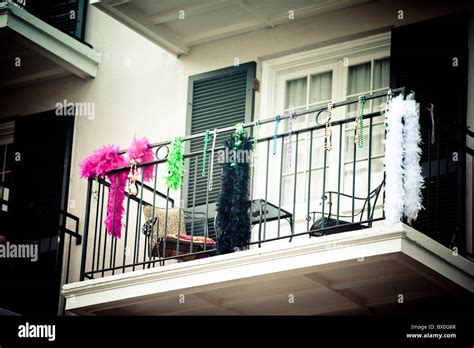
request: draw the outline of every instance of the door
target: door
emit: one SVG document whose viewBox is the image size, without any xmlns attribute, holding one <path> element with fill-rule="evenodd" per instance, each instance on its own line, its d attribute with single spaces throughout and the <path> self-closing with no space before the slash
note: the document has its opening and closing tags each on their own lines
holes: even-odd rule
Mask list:
<svg viewBox="0 0 474 348">
<path fill-rule="evenodd" d="M 74 117 L 59 117 L 52 111 L 28 116 L 20 117 L 15 122 L 13 146 L 14 156 L 11 177 L 11 187 L 9 201 L 10 224 L 9 241 L 19 245 L 37 245 L 37 260 L 27 259 L 11 259 L 9 265 L 10 279 L 2 284 L 5 295 L 1 297 L 0 307 L 22 314 L 31 313 L 56 314 L 58 309 L 59 286 L 62 256 L 62 250 L 59 238 L 60 211 L 66 209 Z"/>
<path fill-rule="evenodd" d="M 307 211 L 321 211 L 322 193 L 329 190 L 341 192 L 351 196 L 367 197 L 370 182 L 370 192 L 382 183 L 384 150 L 383 145 L 384 132 L 383 115 L 373 118 L 370 161 L 372 165 L 369 169 L 369 151 L 367 145 L 354 151 L 354 133 L 353 122 L 343 125 L 340 129 L 334 126 L 332 139 L 335 150 L 327 153 L 326 165 L 324 162 L 324 128 L 313 132 L 312 150 L 309 132 L 301 133 L 298 139 L 298 167 L 282 166 L 282 191 L 281 200 L 282 208 L 290 212 L 295 204 L 296 230 L 303 231 L 307 229 Z M 389 52 L 385 44 L 379 44 L 378 48 L 367 51 L 361 50 L 350 55 L 335 54 L 331 62 L 298 69 L 297 61 L 289 73 L 283 73 L 277 87 L 283 97 L 276 109 L 287 114 L 291 111 L 299 112 L 325 106 L 330 102 L 335 102 L 364 95 L 368 96 L 375 93 L 387 91 L 389 87 L 389 69 L 390 63 Z M 332 120 L 336 121 L 354 117 L 357 110 L 357 103 L 347 107 L 334 109 Z M 297 116 L 296 129 L 302 129 L 316 125 L 315 113 Z M 368 101 L 364 109 L 366 114 L 379 111 L 384 107 L 386 97 Z M 342 198 L 339 203 L 340 215 L 350 216 L 352 212 L 352 200 Z M 364 122 L 364 143 L 369 144 L 369 122 Z M 378 218 L 382 213 L 382 200 L 378 200 L 375 214 Z M 271 173 L 280 173 L 278 157 L 271 169 Z M 359 212 L 363 206 L 363 202 L 355 201 L 355 212 Z M 287 157 L 288 139 L 285 138 L 283 156 Z M 279 202 L 278 192 L 274 192 L 271 199 Z M 276 174 L 272 184 L 278 187 L 278 178 Z M 319 120 L 319 125 L 324 124 L 325 112 Z M 284 122 L 283 129 L 288 132 L 288 122 Z M 341 51 L 345 46 L 353 44 L 349 42 L 341 45 Z M 353 180 L 356 176 L 355 185 Z"/>
<path fill-rule="evenodd" d="M 467 96 L 468 16 L 464 14 L 457 14 L 392 29 L 391 62 L 391 88 L 404 86 L 414 91 L 416 99 L 420 104 L 420 118 L 422 137 L 422 166 L 426 186 L 423 190 L 423 203 L 424 207 L 414 225 L 415 228 L 448 247 L 457 248 L 461 254 L 465 249 L 465 228 L 466 180 L 465 137 Z M 430 103 L 434 106 L 434 124 L 431 120 Z"/>
</svg>

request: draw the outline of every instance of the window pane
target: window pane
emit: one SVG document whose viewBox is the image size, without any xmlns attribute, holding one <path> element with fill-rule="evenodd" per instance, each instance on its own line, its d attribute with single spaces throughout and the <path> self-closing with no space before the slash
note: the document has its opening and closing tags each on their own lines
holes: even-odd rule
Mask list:
<svg viewBox="0 0 474 348">
<path fill-rule="evenodd" d="M 367 174 L 368 170 L 368 161 L 361 161 L 356 163 L 356 170 L 355 191 L 355 195 L 359 197 L 367 197 L 367 190 L 368 178 Z M 382 182 L 383 178 L 383 158 L 372 159 L 371 166 L 371 188 L 372 190 L 376 187 Z M 352 195 L 353 166 L 353 164 L 352 163 L 344 165 L 344 192 L 347 194 Z"/>
<path fill-rule="evenodd" d="M 376 60 L 374 63 L 374 89 L 389 87 L 389 78 L 390 64 L 389 59 L 385 59 L 381 60 Z"/>
<path fill-rule="evenodd" d="M 362 152 L 364 148 L 359 149 L 354 143 L 354 131 L 352 126 L 352 124 L 350 128 L 346 130 L 345 135 L 345 145 L 344 149 L 345 155 L 345 162 L 352 161 L 353 161 L 354 155 L 354 145 L 356 149 L 356 159 L 362 157 Z"/>
<path fill-rule="evenodd" d="M 377 98 L 373 100 L 372 99 L 373 105 L 373 112 L 381 111 L 385 109 L 386 103 L 387 98 L 385 97 L 380 97 L 382 98 Z"/>
<path fill-rule="evenodd" d="M 358 93 L 366 92 L 370 90 L 370 63 L 366 63 L 362 64 L 349 67 L 348 83 L 347 94 L 352 95 Z"/>
<path fill-rule="evenodd" d="M 313 133 L 313 137 L 311 166 L 312 168 L 321 167 L 324 165 L 324 152 L 325 154 L 324 145 L 324 130 L 318 130 Z M 334 133 L 335 129 L 334 127 L 333 131 Z"/>
<path fill-rule="evenodd" d="M 293 205 L 294 185 L 294 175 L 290 175 L 282 177 L 282 205 Z M 304 173 L 297 174 L 296 198 L 296 203 L 304 202 L 305 198 L 304 196 L 305 190 Z"/>
<path fill-rule="evenodd" d="M 311 75 L 310 82 L 309 103 L 315 103 L 332 99 L 332 71 L 328 72 L 314 75 Z"/>
<path fill-rule="evenodd" d="M 306 107 L 302 107 L 298 108 L 290 109 L 295 112 L 296 112 L 296 116 L 297 115 L 293 130 L 295 130 L 306 126 L 306 120 L 308 115 L 306 114 L 300 114 L 300 112 L 306 111 Z M 282 120 L 279 126 L 279 132 L 283 132 L 283 129 L 286 133 L 287 132 L 289 131 L 288 126 L 289 128 L 289 118 Z M 285 110 L 285 114 L 286 113 L 290 110 Z"/>
<path fill-rule="evenodd" d="M 383 124 L 373 125 L 372 144 L 372 156 L 383 155 L 384 151 L 384 137 L 385 129 Z M 368 128 L 366 132 L 367 134 L 367 140 L 364 136 L 364 142 L 368 144 Z"/>
<path fill-rule="evenodd" d="M 323 182 L 323 177 L 324 173 L 323 169 L 320 169 L 316 170 L 312 170 L 311 173 L 311 194 L 310 199 L 312 202 L 316 202 L 319 204 L 315 206 L 313 206 L 313 210 L 320 210 L 321 205 L 320 207 L 319 203 L 322 202 Z M 327 180 L 328 182 L 328 178 L 326 178 L 326 186 L 325 190 L 327 191 L 329 190 Z M 326 169 L 326 175 L 330 174 L 328 172 L 329 168 L 327 166 Z"/>
<path fill-rule="evenodd" d="M 347 111 L 346 118 L 350 118 L 355 117 L 357 112 L 358 106 L 358 104 L 351 104 L 347 106 Z"/>
<path fill-rule="evenodd" d="M 288 154 L 288 137 L 285 137 L 284 151 L 283 166 L 283 173 L 289 174 L 294 173 L 295 168 L 296 150 L 296 135 L 292 135 L 292 147 L 291 162 L 291 166 L 287 166 Z M 298 144 L 298 151 L 297 155 L 298 159 L 298 171 L 301 171 L 307 168 L 307 164 L 305 162 L 305 158 L 306 158 L 305 154 L 307 150 L 306 145 L 306 139 L 301 139 L 301 135 Z"/>
<path fill-rule="evenodd" d="M 372 136 L 372 157 L 383 154 L 384 127 L 382 123 L 377 125 L 373 125 Z M 354 129 L 352 123 L 347 129 L 345 133 L 345 157 L 346 162 L 353 160 L 354 141 Z M 364 121 L 365 125 L 363 135 L 364 137 L 362 149 L 356 146 L 356 158 L 357 160 L 368 157 L 369 139 L 369 121 Z"/>
<path fill-rule="evenodd" d="M 306 105 L 307 78 L 303 77 L 295 80 L 290 80 L 286 82 L 285 99 L 285 108 L 304 106 Z"/>
</svg>

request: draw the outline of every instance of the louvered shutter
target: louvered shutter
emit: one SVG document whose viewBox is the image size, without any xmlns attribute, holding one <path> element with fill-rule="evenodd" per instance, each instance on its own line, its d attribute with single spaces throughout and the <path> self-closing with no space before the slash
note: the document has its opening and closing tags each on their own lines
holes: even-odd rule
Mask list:
<svg viewBox="0 0 474 348">
<path fill-rule="evenodd" d="M 241 122 L 247 122 L 252 119 L 254 95 L 252 87 L 252 81 L 255 77 L 255 63 L 251 62 L 236 67 L 232 67 L 190 77 L 189 85 L 188 106 L 187 134 L 195 134 L 218 128 L 233 126 Z M 197 206 L 202 206 L 206 205 L 207 183 L 207 177 L 202 177 L 202 156 L 198 157 L 197 173 L 195 169 L 196 158 L 190 158 L 187 180 L 185 184 L 185 195 L 188 207 Z M 220 184 L 220 178 L 222 166 L 217 162 L 217 152 L 214 161 L 213 189 L 209 194 L 209 203 L 215 203 L 219 194 Z M 188 151 L 193 152 L 203 150 L 203 138 L 191 140 Z M 216 147 L 222 145 L 232 131 L 217 135 Z M 212 146 L 212 140 L 208 146 Z"/>
</svg>

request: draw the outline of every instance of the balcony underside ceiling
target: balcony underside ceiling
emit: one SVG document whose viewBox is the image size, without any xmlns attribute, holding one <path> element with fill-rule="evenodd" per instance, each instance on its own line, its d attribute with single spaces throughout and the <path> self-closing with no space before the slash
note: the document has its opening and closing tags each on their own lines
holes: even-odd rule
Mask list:
<svg viewBox="0 0 474 348">
<path fill-rule="evenodd" d="M 384 311 L 402 310 L 422 301 L 468 298 L 472 304 L 474 264 L 425 236 L 403 224 L 397 224 L 311 239 L 302 243 L 281 244 L 198 260 L 169 265 L 65 285 L 62 290 L 67 300 L 66 309 L 77 314 L 91 315 L 258 315 L 366 314 Z"/>
<path fill-rule="evenodd" d="M 2 79 L 0 87 L 5 88 L 12 88 L 62 76 L 71 75 L 76 75 L 82 78 L 95 77 L 97 73 L 97 68 L 100 62 L 100 54 L 92 48 L 78 41 L 74 38 L 53 27 L 12 3 L 0 2 L 0 42 L 2 49 L 0 53 L 0 63 Z"/>
<path fill-rule="evenodd" d="M 257 30 L 274 27 L 323 13 L 368 2 L 372 0 L 227 0 L 210 0 L 204 1 L 182 0 L 91 0 L 90 3 L 152 41 L 174 55 L 188 54 L 193 46 Z"/>
</svg>

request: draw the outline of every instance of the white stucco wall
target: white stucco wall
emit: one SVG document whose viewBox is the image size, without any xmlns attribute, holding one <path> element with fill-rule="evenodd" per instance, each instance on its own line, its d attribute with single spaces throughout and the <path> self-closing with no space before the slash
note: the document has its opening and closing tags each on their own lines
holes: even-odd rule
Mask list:
<svg viewBox="0 0 474 348">
<path fill-rule="evenodd" d="M 242 62 L 257 61 L 257 77 L 261 77 L 261 62 L 266 59 L 350 39 L 356 37 L 442 15 L 454 11 L 448 4 L 433 6 L 412 1 L 381 1 L 324 14 L 279 26 L 273 29 L 266 29 L 213 42 L 192 48 L 191 53 L 178 59 L 153 44 L 93 7 L 88 8 L 86 40 L 102 53 L 102 59 L 96 79 L 85 81 L 73 76 L 44 82 L 13 90 L 7 91 L 0 96 L 0 117 L 18 114 L 25 115 L 52 109 L 56 103 L 66 99 L 73 102 L 95 102 L 95 119 L 76 118 L 69 200 L 75 201 L 68 210 L 83 219 L 84 215 L 86 182 L 79 178 L 78 163 L 94 149 L 105 144 L 115 144 L 125 149 L 134 135 L 148 137 L 153 142 L 166 140 L 185 133 L 187 88 L 188 76 L 230 66 L 236 57 Z M 72 268 L 73 274 L 72 279 L 76 279 L 79 269 L 80 247 L 74 249 L 76 263 Z M 469 103 L 470 128 L 474 128 L 474 106 Z M 256 117 L 260 117 L 260 96 L 257 92 L 255 111 Z M 405 20 L 399 20 L 397 14 L 400 9 L 404 11 Z M 474 56 L 474 49 L 471 44 L 471 61 Z M 469 89 L 472 98 L 474 88 Z"/>
</svg>

